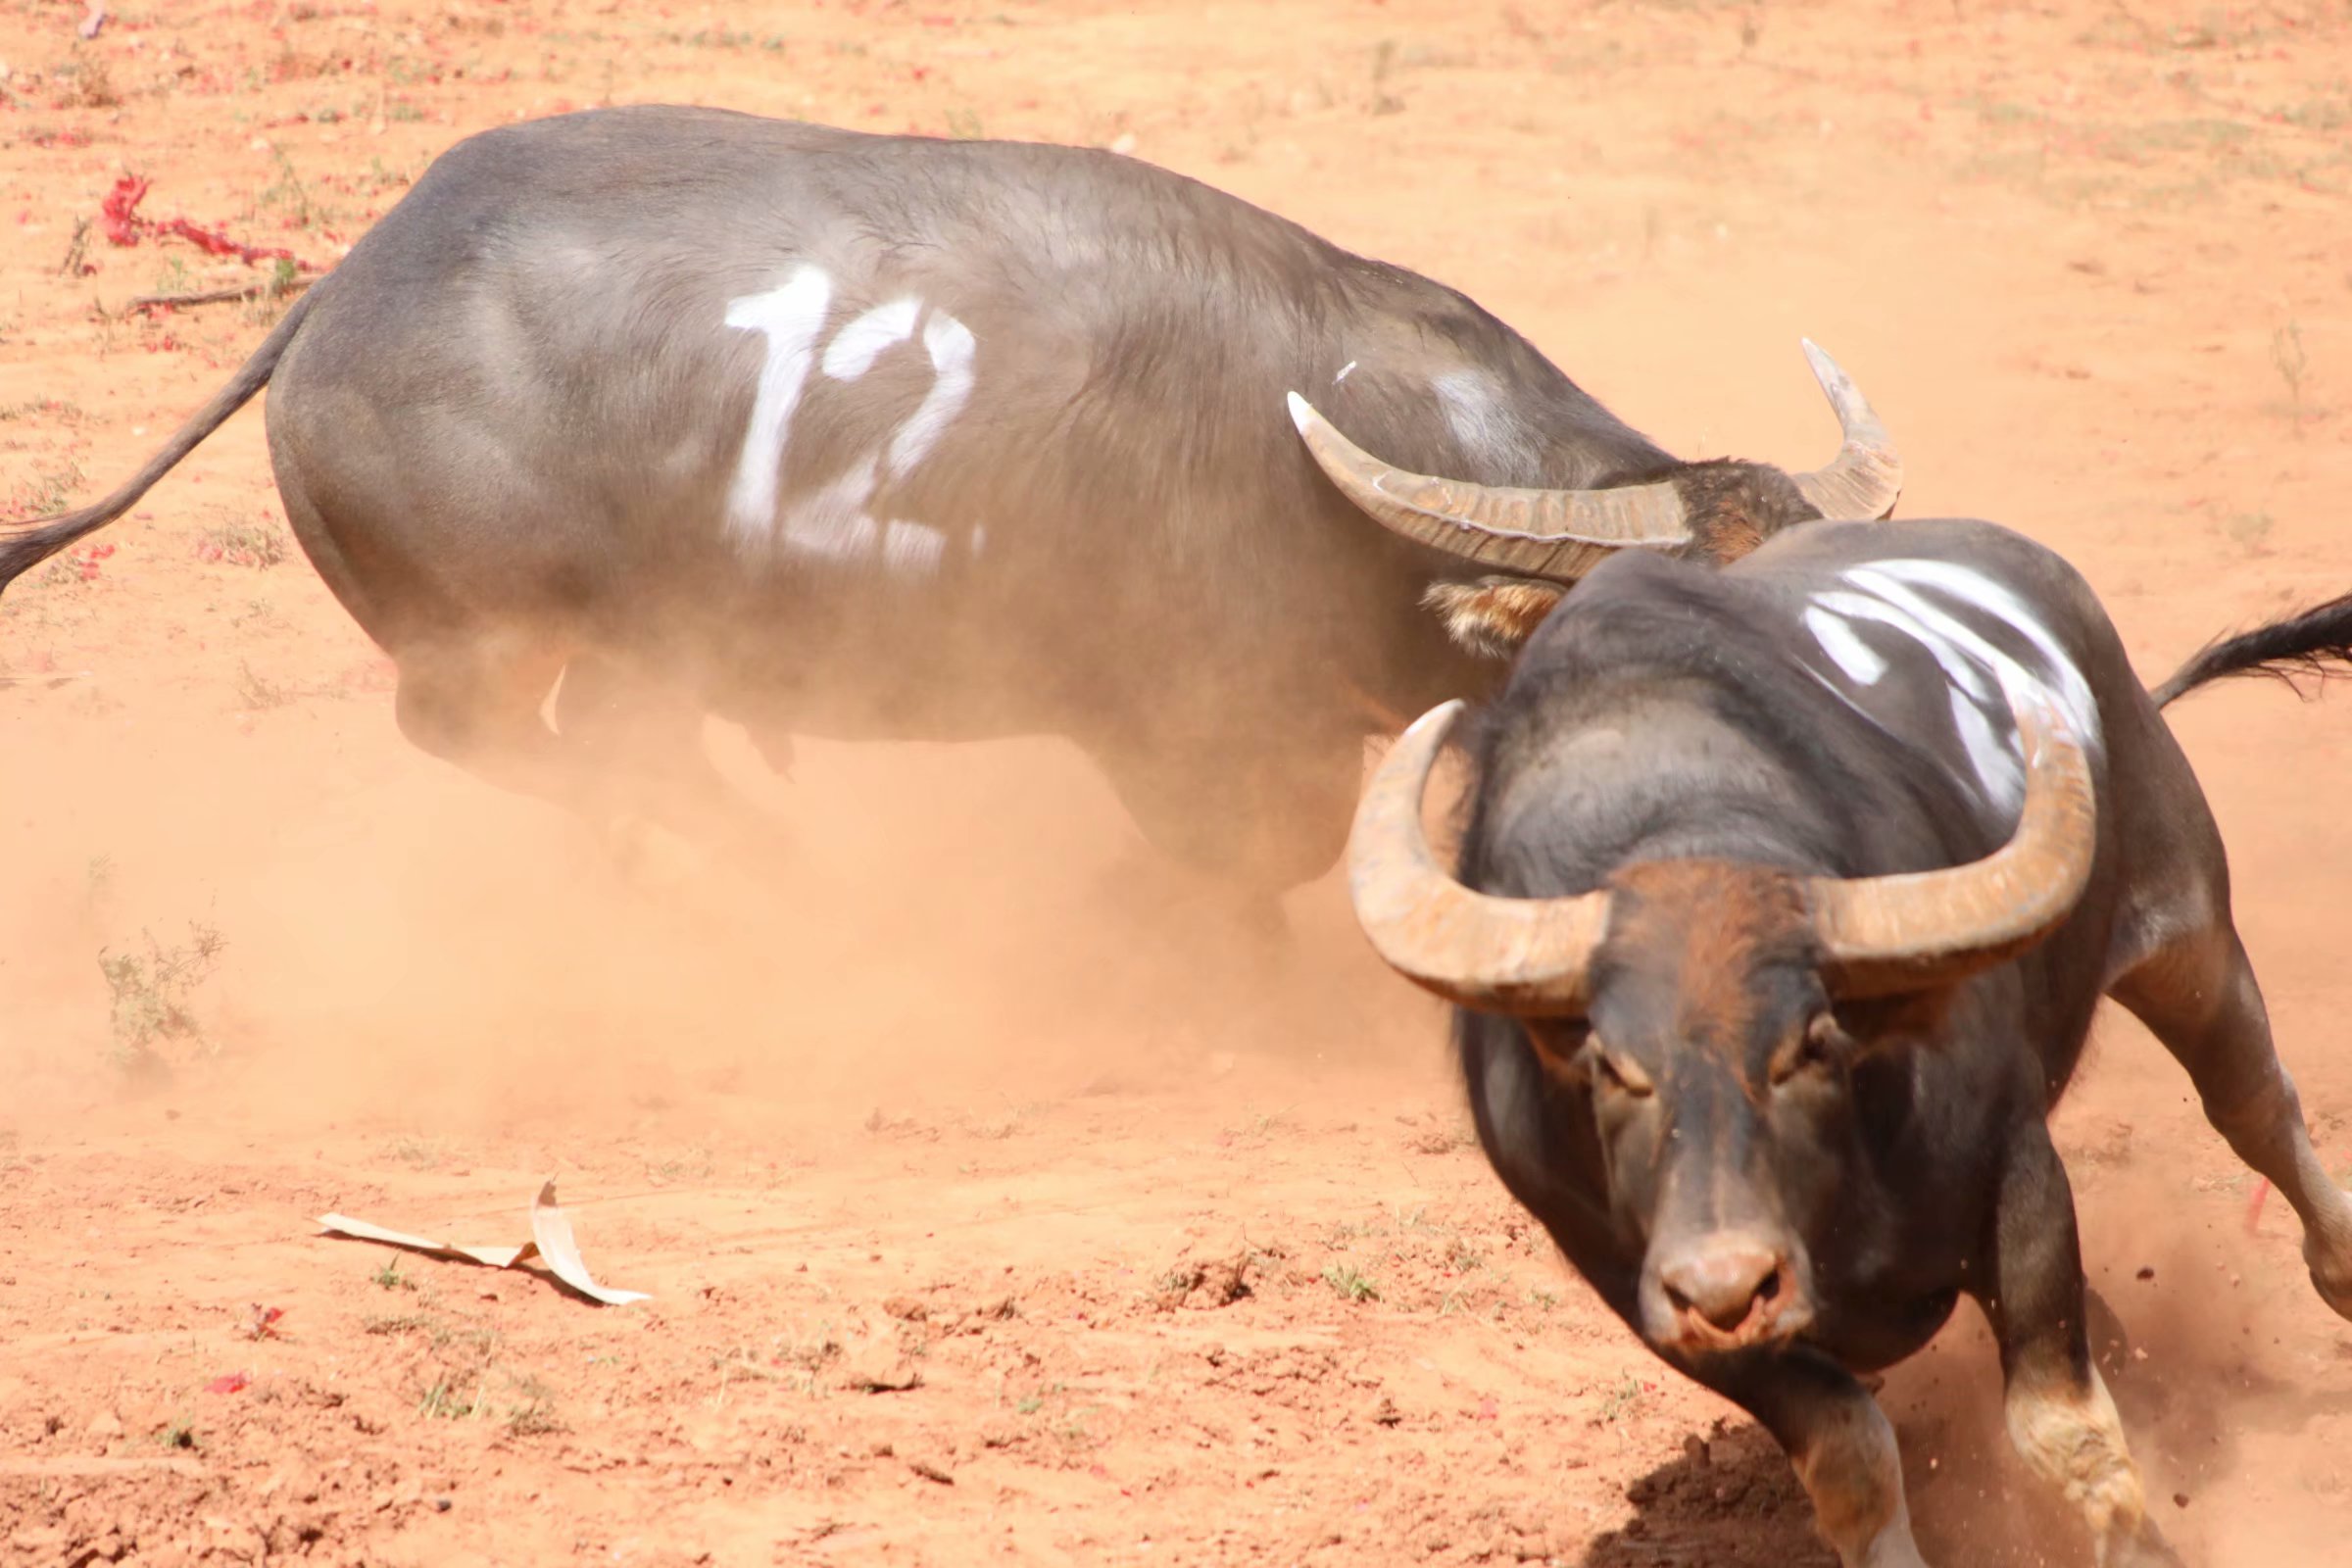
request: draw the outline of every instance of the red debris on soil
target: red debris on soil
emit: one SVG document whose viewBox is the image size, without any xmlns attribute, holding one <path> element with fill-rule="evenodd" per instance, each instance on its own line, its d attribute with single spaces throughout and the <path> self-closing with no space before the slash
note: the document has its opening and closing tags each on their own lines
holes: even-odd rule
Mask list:
<svg viewBox="0 0 2352 1568">
<path fill-rule="evenodd" d="M 152 185 L 145 177 L 126 174 L 119 179 L 101 205 L 100 223 L 110 243 L 122 247 L 135 246 L 144 238 L 179 237 L 187 240 L 211 256 L 233 256 L 249 265 L 265 260 L 290 261 L 302 271 L 318 271 L 322 269 L 283 248 L 250 246 L 232 238 L 218 228 L 205 228 L 182 217 L 160 220 L 139 216 L 137 209 Z"/>
<path fill-rule="evenodd" d="M 232 1394 L 242 1391 L 250 1385 L 251 1379 L 248 1373 L 240 1371 L 216 1378 L 205 1386 L 205 1393 L 219 1395 Z"/>
</svg>

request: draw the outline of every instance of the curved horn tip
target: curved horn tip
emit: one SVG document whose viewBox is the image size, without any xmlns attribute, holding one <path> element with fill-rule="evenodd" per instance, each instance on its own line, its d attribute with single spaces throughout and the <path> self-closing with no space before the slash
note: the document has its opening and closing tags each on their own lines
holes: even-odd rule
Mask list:
<svg viewBox="0 0 2352 1568">
<path fill-rule="evenodd" d="M 2047 745 L 2053 741 L 2081 746 L 2085 739 L 2075 718 L 2053 690 L 2036 679 L 2002 670 L 1999 675 L 2004 696 L 2011 708 L 2029 765 L 2037 760 Z"/>
<path fill-rule="evenodd" d="M 1851 379 L 1829 354 L 1810 338 L 1800 338 L 1800 344 L 1809 366 L 1818 382 L 1835 400 L 1839 390 L 1851 391 L 1854 387 Z"/>
<path fill-rule="evenodd" d="M 1468 705 L 1466 699 L 1456 698 L 1439 704 L 1411 722 L 1402 733 L 1400 740 L 1417 736 L 1435 728 L 1441 739 Z"/>
<path fill-rule="evenodd" d="M 1302 435 L 1308 430 L 1308 426 L 1325 422 L 1319 413 L 1296 390 L 1286 393 L 1287 406 L 1294 424 Z"/>
</svg>

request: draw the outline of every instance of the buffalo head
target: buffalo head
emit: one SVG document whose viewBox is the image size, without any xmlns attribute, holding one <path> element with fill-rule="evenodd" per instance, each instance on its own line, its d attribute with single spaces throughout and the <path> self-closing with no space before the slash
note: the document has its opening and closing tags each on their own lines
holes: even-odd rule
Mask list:
<svg viewBox="0 0 2352 1568">
<path fill-rule="evenodd" d="M 1854 1136 L 1852 1073 L 1866 1055 L 1907 1039 L 1934 1042 L 1934 1027 L 1897 1027 L 1934 1010 L 1911 1006 L 2024 952 L 2063 923 L 2084 889 L 2093 860 L 2095 803 L 2084 750 L 2037 688 L 2010 694 L 2027 763 L 2027 795 L 2012 838 L 1987 858 L 1947 869 L 1856 879 L 1802 875 L 1773 866 L 1696 859 L 1625 863 L 1592 891 L 1559 898 L 1503 898 L 1469 889 L 1439 865 L 1421 828 L 1425 781 L 1461 705 L 1450 703 L 1420 719 L 1392 750 L 1362 797 L 1348 858 L 1357 916 L 1380 956 L 1410 979 L 1463 1007 L 1517 1017 L 1543 1066 L 1592 1114 L 1613 1224 L 1642 1251 L 1638 1327 L 1656 1348 L 1687 1355 L 1774 1344 L 1799 1334 L 1814 1316 L 1810 1246 L 1835 1220 L 1841 1167 Z"/>
<path fill-rule="evenodd" d="M 1876 520 L 1889 514 L 1902 488 L 1903 465 L 1886 428 L 1852 381 L 1826 353 L 1807 340 L 1803 351 L 1840 424 L 1842 447 L 1828 467 L 1794 475 L 1766 465 L 1727 460 L 1682 464 L 1660 478 L 1597 489 L 1558 490 L 1492 486 L 1408 472 L 1359 448 L 1296 392 L 1289 397 L 1292 417 L 1314 462 L 1349 501 L 1387 528 L 1412 541 L 1504 574 L 1434 585 L 1427 599 L 1460 641 L 1482 652 L 1500 655 L 1516 647 L 1574 582 L 1610 554 L 1626 549 L 1654 549 L 1729 564 L 1784 528 L 1808 520 Z"/>
</svg>

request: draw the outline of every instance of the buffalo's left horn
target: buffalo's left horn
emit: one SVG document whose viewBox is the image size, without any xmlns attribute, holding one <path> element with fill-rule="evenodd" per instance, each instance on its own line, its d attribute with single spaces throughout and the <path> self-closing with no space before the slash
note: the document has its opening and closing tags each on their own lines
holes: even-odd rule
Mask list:
<svg viewBox="0 0 2352 1568">
<path fill-rule="evenodd" d="M 1690 520 L 1680 492 L 1668 481 L 1596 489 L 1554 489 L 1491 486 L 1419 474 L 1389 465 L 1353 444 L 1295 391 L 1288 404 L 1303 443 L 1322 470 L 1352 503 L 1391 530 L 1426 546 L 1496 568 L 1572 583 L 1609 555 L 1627 548 L 1676 549 L 1692 542 Z M 1903 466 L 1885 428 L 1854 384 L 1827 354 L 1805 340 L 1806 358 L 1839 420 L 1843 440 L 1838 457 L 1824 469 L 1789 476 L 1806 499 L 1828 519 L 1876 519 L 1888 514 L 1900 492 Z"/>
<path fill-rule="evenodd" d="M 1903 465 L 1888 433 L 1857 387 L 1828 354 L 1809 340 L 1801 343 L 1812 370 L 1838 418 L 1842 439 L 1841 450 L 1827 468 L 1790 475 L 1800 492 L 1828 519 L 1876 520 L 1889 514 L 1902 488 Z"/>
<path fill-rule="evenodd" d="M 1292 416 L 1311 457 L 1348 500 L 1392 531 L 1445 553 L 1525 575 L 1573 583 L 1614 552 L 1627 548 L 1678 548 L 1692 540 L 1685 505 L 1673 484 L 1652 483 L 1591 491 L 1489 486 L 1417 474 L 1382 463 L 1348 439 L 1295 391 L 1288 396 Z"/>
<path fill-rule="evenodd" d="M 1815 878 L 1809 888 L 1814 932 L 1826 956 L 1823 982 L 1832 995 L 1852 998 L 1897 995 L 1952 984 L 2025 952 L 2051 934 L 2071 914 L 2090 876 L 2096 845 L 2096 802 L 2084 745 L 2044 688 L 2018 681 L 2009 694 L 2026 761 L 2025 798 L 2017 827 L 2004 847 L 1985 858 L 1948 869 L 1856 879 Z"/>
<path fill-rule="evenodd" d="M 1610 897 L 1604 892 L 1550 899 L 1511 899 L 1483 894 L 1465 887 L 1438 864 L 1423 829 L 1421 811 L 1427 779 L 1463 704 L 1458 699 L 1435 709 L 1410 725 L 1382 760 L 1358 805 L 1348 849 L 1349 885 L 1355 915 L 1379 956 L 1400 973 L 1443 998 L 1468 1007 L 1526 1016 L 1578 1016 L 1585 1005 L 1587 963 L 1605 933 Z"/>
</svg>

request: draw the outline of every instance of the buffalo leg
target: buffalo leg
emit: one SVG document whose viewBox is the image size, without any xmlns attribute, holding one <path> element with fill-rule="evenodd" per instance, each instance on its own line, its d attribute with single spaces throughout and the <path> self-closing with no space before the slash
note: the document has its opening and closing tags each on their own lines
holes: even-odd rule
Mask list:
<svg viewBox="0 0 2352 1568">
<path fill-rule="evenodd" d="M 2295 1087 L 2277 1054 L 2265 1004 L 2241 943 L 2227 921 L 2180 938 L 2132 967 L 2110 991 L 2143 1022 L 2189 1073 L 2209 1121 L 2246 1164 L 2277 1187 L 2297 1213 L 2305 1229 L 2304 1254 L 2317 1292 L 2337 1313 L 2352 1319 L 2352 1200 L 2330 1180 L 2313 1146 Z"/>
<path fill-rule="evenodd" d="M 1237 735 L 1209 740 L 1170 740 L 1154 745 L 1127 743 L 1095 751 L 1122 804 L 1153 849 L 1221 891 L 1234 922 L 1265 938 L 1285 929 L 1278 902 L 1284 892 L 1328 870 L 1343 849 L 1360 773 L 1361 744 L 1352 739 L 1318 750 L 1302 749 L 1298 741 Z"/>
<path fill-rule="evenodd" d="M 566 744 L 582 750 L 584 762 L 614 780 L 624 817 L 659 823 L 727 861 L 781 869 L 790 861 L 783 827 L 742 796 L 714 769 L 703 745 L 704 710 L 681 692 L 638 676 L 612 660 L 583 653 L 567 662 L 553 707 L 556 729 Z"/>
<path fill-rule="evenodd" d="M 1685 1368 L 1692 1377 L 1747 1409 L 1781 1444 L 1813 1503 L 1818 1531 L 1838 1553 L 1842 1568 L 1926 1568 L 1913 1536 L 1894 1432 L 1874 1398 L 1850 1373 L 1812 1352 L 1799 1351 L 1768 1356 L 1734 1357 Z"/>
<path fill-rule="evenodd" d="M 409 645 L 394 652 L 399 674 L 395 710 L 401 733 L 417 748 L 496 786 L 555 803 L 592 818 L 608 804 L 576 748 L 566 746 L 542 718 L 540 710 L 566 659 L 564 649 L 518 635 L 485 635 L 475 638 Z"/>
<path fill-rule="evenodd" d="M 2046 1130 L 2037 1120 L 2021 1129 L 2005 1158 L 1993 1222 L 1991 1277 L 1979 1296 L 1998 1342 L 2005 1383 L 2005 1418 L 2012 1444 L 2031 1470 L 2060 1491 L 2085 1519 L 2102 1568 L 2166 1568 L 2179 1562 L 2146 1512 L 2143 1488 L 2111 1397 L 2090 1357 L 2084 1287 L 2071 1186 Z"/>
<path fill-rule="evenodd" d="M 658 800 L 619 760 L 612 748 L 580 734 L 565 735 L 550 727 L 540 711 L 565 663 L 564 648 L 516 633 L 487 633 L 466 639 L 412 643 L 394 654 L 400 671 L 395 712 L 402 732 L 414 745 L 488 783 L 557 805 L 586 821 L 622 858 L 640 862 L 660 850 L 640 842 Z M 697 835 L 688 829 L 673 829 L 691 842 Z"/>
</svg>

